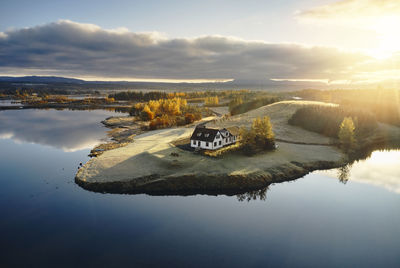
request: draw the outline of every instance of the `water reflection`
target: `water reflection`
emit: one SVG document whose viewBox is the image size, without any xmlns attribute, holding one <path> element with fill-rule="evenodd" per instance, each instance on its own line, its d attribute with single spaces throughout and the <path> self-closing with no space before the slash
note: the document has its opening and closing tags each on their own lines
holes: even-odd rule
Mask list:
<svg viewBox="0 0 400 268">
<path fill-rule="evenodd" d="M 267 197 L 267 192 L 269 189 L 269 187 L 265 187 L 265 188 L 258 190 L 251 191 L 241 194 L 236 195 L 238 201 L 240 202 L 247 201 L 247 202 L 259 200 L 261 201 L 265 201 Z"/>
<path fill-rule="evenodd" d="M 105 129 L 100 122 L 107 117 L 116 114 L 112 112 L 100 110 L 91 111 L 45 110 L 34 110 L 9 110 L 0 112 L 0 139 L 11 139 L 18 143 L 32 143 L 50 146 L 67 151 L 74 151 L 91 148 L 105 138 Z"/>
<path fill-rule="evenodd" d="M 338 170 L 337 174 L 338 178 L 341 183 L 346 184 L 348 181 L 350 176 L 350 172 L 351 170 L 352 164 L 348 164 L 348 165 L 338 168 Z"/>
<path fill-rule="evenodd" d="M 13 100 L 1 100 L 0 98 L 0 106 L 21 106 L 21 103 Z"/>
<path fill-rule="evenodd" d="M 338 178 L 340 182 L 345 184 L 349 181 L 353 181 L 357 182 L 366 183 L 384 188 L 395 193 L 400 193 L 400 150 L 392 150 L 388 151 L 374 151 L 369 158 L 365 160 L 355 162 L 352 164 L 335 170 L 321 171 L 319 172 L 331 177 Z"/>
</svg>

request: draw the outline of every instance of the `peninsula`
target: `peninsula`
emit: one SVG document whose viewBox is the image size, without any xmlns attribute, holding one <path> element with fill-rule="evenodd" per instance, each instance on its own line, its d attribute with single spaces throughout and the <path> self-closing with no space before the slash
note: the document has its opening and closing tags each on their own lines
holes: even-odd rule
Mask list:
<svg viewBox="0 0 400 268">
<path fill-rule="evenodd" d="M 277 146 L 276 150 L 250 156 L 246 156 L 238 154 L 228 154 L 221 158 L 212 158 L 182 149 L 176 146 L 177 142 L 188 139 L 194 130 L 194 126 L 169 128 L 147 132 L 136 136 L 133 142 L 123 147 L 107 151 L 97 157 L 91 159 L 78 171 L 75 182 L 84 188 L 93 191 L 115 193 L 180 194 L 212 193 L 235 194 L 264 187 L 272 183 L 296 179 L 314 170 L 334 168 L 344 165 L 346 157 L 339 149 L 332 144 L 332 140 L 325 136 L 288 124 L 290 117 L 301 107 L 318 105 L 323 106 L 333 106 L 333 104 L 311 101 L 282 101 L 259 108 L 239 115 L 224 117 L 214 120 L 209 120 L 204 124 L 208 127 L 230 127 L 234 126 L 245 127 L 250 126 L 253 119 L 260 116 L 269 116 L 275 133 Z"/>
</svg>

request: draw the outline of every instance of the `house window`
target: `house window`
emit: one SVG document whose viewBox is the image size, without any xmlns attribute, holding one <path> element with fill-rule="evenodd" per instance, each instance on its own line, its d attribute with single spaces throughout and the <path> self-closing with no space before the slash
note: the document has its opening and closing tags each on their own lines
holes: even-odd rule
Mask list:
<svg viewBox="0 0 400 268">
<path fill-rule="evenodd" d="M 221 145 L 221 139 L 219 142 L 219 145 Z"/>
<path fill-rule="evenodd" d="M 205 137 L 208 137 L 210 135 L 207 133 L 206 132 Z"/>
<path fill-rule="evenodd" d="M 200 146 L 201 142 L 199 140 L 198 142 L 198 146 Z"/>
<path fill-rule="evenodd" d="M 214 146 L 217 146 L 217 142 L 214 142 Z"/>
<path fill-rule="evenodd" d="M 197 136 L 200 137 L 202 133 L 197 133 Z"/>
<path fill-rule="evenodd" d="M 209 142 L 206 142 L 206 147 L 210 146 L 209 145 Z"/>
</svg>

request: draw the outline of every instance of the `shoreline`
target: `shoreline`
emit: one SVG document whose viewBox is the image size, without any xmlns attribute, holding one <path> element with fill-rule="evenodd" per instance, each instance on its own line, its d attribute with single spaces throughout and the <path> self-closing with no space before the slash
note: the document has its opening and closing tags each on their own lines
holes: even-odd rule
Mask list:
<svg viewBox="0 0 400 268">
<path fill-rule="evenodd" d="M 279 146 L 277 150 L 261 153 L 250 157 L 237 154 L 230 154 L 221 158 L 206 157 L 195 153 L 183 150 L 175 145 L 175 141 L 186 138 L 192 133 L 194 126 L 158 130 L 146 132 L 136 136 L 132 142 L 123 147 L 106 151 L 98 157 L 90 159 L 76 174 L 75 182 L 83 188 L 94 192 L 130 194 L 169 195 L 219 194 L 234 195 L 264 188 L 271 184 L 298 179 L 314 171 L 338 168 L 348 164 L 352 161 L 335 146 L 336 142 L 329 138 L 288 124 L 287 120 L 295 110 L 304 105 L 330 105 L 318 102 L 302 102 L 285 101 L 268 105 L 241 115 L 213 120 L 206 122 L 207 126 L 229 127 L 233 125 L 244 126 L 251 124 L 253 118 L 262 115 L 270 116 L 276 136 L 276 141 Z M 358 149 L 368 155 L 369 149 L 377 146 L 382 149 L 392 141 L 399 143 L 400 128 L 381 123 L 378 129 L 363 141 L 363 147 Z"/>
<path fill-rule="evenodd" d="M 248 174 L 245 176 L 197 176 L 195 174 L 177 177 L 170 177 L 163 179 L 156 175 L 140 178 L 136 178 L 129 181 L 116 181 L 100 183 L 98 182 L 89 182 L 83 181 L 76 177 L 75 182 L 84 189 L 94 192 L 103 193 L 126 194 L 144 194 L 156 196 L 175 195 L 183 196 L 196 195 L 224 195 L 231 196 L 265 188 L 274 183 L 279 183 L 298 179 L 314 171 L 321 170 L 327 170 L 335 168 L 339 168 L 348 164 L 343 162 L 320 161 L 304 165 L 297 163 L 291 163 L 288 165 L 276 167 L 265 174 Z M 141 185 L 137 184 L 140 179 L 145 180 L 152 180 L 150 183 Z"/>
<path fill-rule="evenodd" d="M 34 109 L 61 109 L 80 110 L 84 110 L 107 109 L 126 110 L 126 113 L 129 109 L 131 107 L 127 105 L 115 105 L 93 104 L 50 104 L 24 105 L 20 104 L 22 105 L 4 106 L 0 106 L 0 111 L 3 110 L 3 111 L 10 110 Z"/>
</svg>

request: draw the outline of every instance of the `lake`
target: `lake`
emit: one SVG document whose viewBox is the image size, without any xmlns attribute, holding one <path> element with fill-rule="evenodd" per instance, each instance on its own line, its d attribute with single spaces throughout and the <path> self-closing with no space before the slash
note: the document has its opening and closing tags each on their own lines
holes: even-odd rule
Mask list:
<svg viewBox="0 0 400 268">
<path fill-rule="evenodd" d="M 30 266 L 42 267 L 105 266 L 139 267 L 146 266 L 205 267 L 268 267 L 400 267 L 400 151 L 374 152 L 369 159 L 355 163 L 348 169 L 324 171 L 317 171 L 295 181 L 270 185 L 267 189 L 256 194 L 233 196 L 161 196 L 102 194 L 87 191 L 74 184 L 74 176 L 80 162 L 86 162 L 91 148 L 105 138 L 106 129 L 99 122 L 114 113 L 103 111 L 17 110 L 13 111 L 0 111 L 0 212 L 1 245 L 0 262 L 1 267 Z"/>
</svg>

